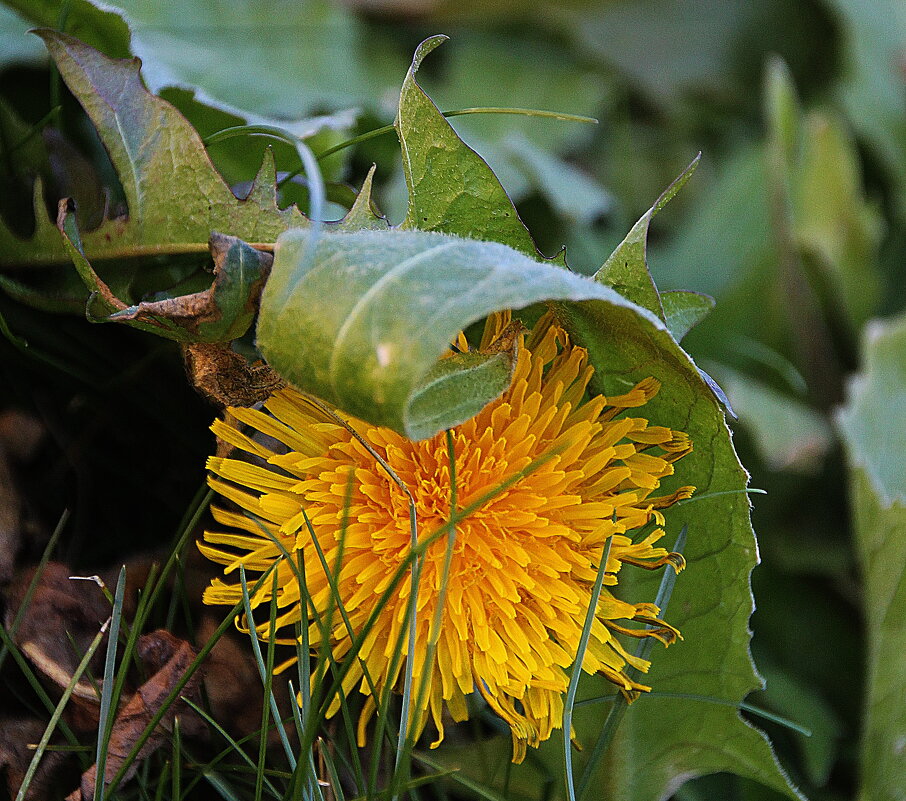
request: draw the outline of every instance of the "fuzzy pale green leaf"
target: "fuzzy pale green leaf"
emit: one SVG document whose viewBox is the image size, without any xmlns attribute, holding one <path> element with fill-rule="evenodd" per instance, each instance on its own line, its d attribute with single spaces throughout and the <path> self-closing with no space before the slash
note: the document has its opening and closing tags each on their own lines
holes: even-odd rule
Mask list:
<svg viewBox="0 0 906 801">
<path fill-rule="evenodd" d="M 851 474 L 851 494 L 858 552 L 864 578 L 864 616 L 867 624 L 868 646 L 864 728 L 862 742 L 862 784 L 859 798 L 863 801 L 894 801 L 902 798 L 906 780 L 906 763 L 903 758 L 903 733 L 906 728 L 906 708 L 902 702 L 906 689 L 906 666 L 902 657 L 906 649 L 906 474 L 903 470 L 903 454 L 906 449 L 906 315 L 887 322 L 870 324 L 864 337 L 864 371 L 850 383 L 847 404 L 837 419 L 848 451 Z"/>
<path fill-rule="evenodd" d="M 595 298 L 605 305 L 624 308 L 626 324 L 655 323 L 651 316 L 609 288 L 561 268 L 536 261 L 504 245 L 421 231 L 371 231 L 323 233 L 312 242 L 310 231 L 289 231 L 278 239 L 273 270 L 263 294 L 258 329 L 258 345 L 270 365 L 293 384 L 369 422 L 388 426 L 411 437 L 423 438 L 464 421 L 506 388 L 509 375 L 487 367 L 480 375 L 471 368 L 462 374 L 464 399 L 450 405 L 445 415 L 435 402 L 426 417 L 424 404 L 415 402 L 433 380 L 430 372 L 458 332 L 498 309 L 519 309 L 551 298 L 578 301 Z"/>
<path fill-rule="evenodd" d="M 147 82 L 154 93 L 170 85 L 193 89 L 202 100 L 215 106 L 283 119 L 298 119 L 325 108 L 332 110 L 365 102 L 372 93 L 362 61 L 359 24 L 347 6 L 327 0 L 288 3 L 284 0 L 168 0 L 165 4 L 142 0 L 104 0 L 105 7 L 120 11 L 132 30 L 132 51 L 144 61 Z"/>
</svg>

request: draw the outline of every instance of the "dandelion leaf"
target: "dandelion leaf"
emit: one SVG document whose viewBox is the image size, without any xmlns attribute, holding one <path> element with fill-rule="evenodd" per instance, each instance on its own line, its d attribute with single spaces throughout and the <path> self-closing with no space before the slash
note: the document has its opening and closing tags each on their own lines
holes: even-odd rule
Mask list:
<svg viewBox="0 0 906 801">
<path fill-rule="evenodd" d="M 645 416 L 658 424 L 689 432 L 695 448 L 677 467 L 677 476 L 663 487 L 685 484 L 697 486 L 693 498 L 672 508 L 667 515 L 668 542 L 672 543 L 683 526 L 689 526 L 685 555 L 689 567 L 678 578 L 665 618 L 681 630 L 684 640 L 665 651 L 652 653 L 652 668 L 645 679 L 656 692 L 715 699 L 722 704 L 686 698 L 643 697 L 629 707 L 607 752 L 597 765 L 588 766 L 591 787 L 600 788 L 597 798 L 645 801 L 666 798 L 690 777 L 717 772 L 729 772 L 750 778 L 794 798 L 800 798 L 780 768 L 765 736 L 742 718 L 733 706 L 762 685 L 751 660 L 749 618 L 754 608 L 749 575 L 759 560 L 745 491 L 749 480 L 735 453 L 721 404 L 692 361 L 663 326 L 647 325 L 624 309 L 599 302 L 557 305 L 559 315 L 576 341 L 588 348 L 590 360 L 596 367 L 594 391 L 611 393 L 650 375 L 662 382 L 659 394 L 645 406 Z M 576 722 L 579 740 L 591 752 L 608 707 L 583 709 Z M 627 597 L 655 597 L 659 577 L 633 571 L 619 579 Z M 602 679 L 586 683 L 589 696 L 612 693 Z"/>
<path fill-rule="evenodd" d="M 424 58 L 446 40 L 447 36 L 434 36 L 419 44 L 402 88 L 396 124 L 402 150 L 404 175 L 409 193 L 408 211 L 401 228 L 452 233 L 466 237 L 500 242 L 531 256 L 537 256 L 536 248 L 528 231 L 520 219 L 512 202 L 491 169 L 480 156 L 463 142 L 416 81 L 416 74 Z"/>
<path fill-rule="evenodd" d="M 902 468 L 902 457 L 906 444 L 906 327 L 906 315 L 889 321 L 869 324 L 863 345 L 864 371 L 850 383 L 847 403 L 837 419 L 848 453 L 856 542 L 865 584 L 864 599 L 868 641 L 865 720 L 862 742 L 862 785 L 858 798 L 885 801 L 901 798 L 906 781 L 906 763 L 902 755 L 906 713 L 902 700 L 906 689 L 906 669 L 902 656 L 906 648 L 906 475 Z"/>
<path fill-rule="evenodd" d="M 273 269 L 262 297 L 257 343 L 268 363 L 290 382 L 367 421 L 389 427 L 414 438 L 423 438 L 464 421 L 504 391 L 509 382 L 509 372 L 487 364 L 478 370 L 476 354 L 457 371 L 451 366 L 442 369 L 447 390 L 454 374 L 467 398 L 449 406 L 446 416 L 438 403 L 426 417 L 425 394 L 438 376 L 431 371 L 459 331 L 499 309 L 518 309 L 552 298 L 578 301 L 591 298 L 625 309 L 629 318 L 641 315 L 651 324 L 659 322 L 608 287 L 550 264 L 539 262 L 505 245 L 427 231 L 393 231 L 321 232 L 294 230 L 278 238 Z M 481 358 L 501 364 L 500 357 L 488 355 Z"/>
<path fill-rule="evenodd" d="M 295 207 L 279 210 L 274 193 L 253 190 L 246 201 L 238 199 L 215 170 L 196 131 L 172 105 L 148 92 L 141 80 L 139 59 L 111 59 L 70 36 L 43 28 L 39 31 L 64 81 L 88 114 L 106 148 L 124 189 L 129 217 L 105 220 L 96 230 L 83 232 L 84 252 L 90 261 L 204 252 L 211 231 L 224 231 L 250 242 L 272 242 L 284 229 L 307 225 L 307 220 Z M 0 220 L 0 258 L 2 265 L 34 269 L 70 262 L 64 243 L 53 222 L 47 217 L 42 186 L 36 181 L 34 201 L 37 228 L 31 240 L 20 240 Z M 261 174 L 273 176 L 273 170 L 264 166 Z"/>
<path fill-rule="evenodd" d="M 621 243 L 597 272 L 594 277 L 599 281 L 612 287 L 629 299 L 652 312 L 666 322 L 666 316 L 660 296 L 648 269 L 646 256 L 648 232 L 652 218 L 669 202 L 688 180 L 696 169 L 702 154 L 698 154 L 685 170 L 662 194 L 651 208 L 641 217 Z"/>
</svg>

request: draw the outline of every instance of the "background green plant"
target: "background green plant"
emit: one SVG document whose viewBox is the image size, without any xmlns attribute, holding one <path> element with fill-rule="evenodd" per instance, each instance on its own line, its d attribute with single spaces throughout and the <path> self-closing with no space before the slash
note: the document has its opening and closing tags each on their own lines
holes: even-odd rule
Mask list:
<svg viewBox="0 0 906 801">
<path fill-rule="evenodd" d="M 863 370 L 860 344 L 867 320 L 902 310 L 906 220 L 906 132 L 902 62 L 906 46 L 906 13 L 897 2 L 679 2 L 390 4 L 379 11 L 328 4 L 234 3 L 192 0 L 169 4 L 117 3 L 127 23 L 88 4 L 25 1 L 3 12 L 0 87 L 4 223 L 23 237 L 32 231 L 30 176 L 40 174 L 56 196 L 74 195 L 88 215 L 136 204 L 121 169 L 119 188 L 84 117 L 48 66 L 44 48 L 19 32 L 36 24 L 62 29 L 113 56 L 141 55 L 148 87 L 173 102 L 203 137 L 240 122 L 274 123 L 300 134 L 315 152 L 393 120 L 399 82 L 419 41 L 441 29 L 455 40 L 425 64 L 420 80 L 440 109 L 485 105 L 531 106 L 600 117 L 600 126 L 489 115 L 454 118 L 453 127 L 493 166 L 542 252 L 551 256 L 565 243 L 571 268 L 591 275 L 699 149 L 705 156 L 693 179 L 655 220 L 647 261 L 661 289 L 692 289 L 717 298 L 716 309 L 683 344 L 726 391 L 738 417 L 736 444 L 756 486 L 768 490 L 752 511 L 763 563 L 755 572 L 754 655 L 768 688 L 748 699 L 809 727 L 811 738 L 763 721 L 787 770 L 809 799 L 895 798 L 906 772 L 895 752 L 896 720 L 889 715 L 906 669 L 897 657 L 900 573 L 878 577 L 880 566 L 897 567 L 903 499 L 868 467 L 891 434 L 904 429 L 895 416 L 904 381 L 895 359 L 868 361 L 870 379 L 837 430 L 833 412 L 846 398 L 846 377 Z M 130 551 L 152 546 L 175 525 L 198 485 L 198 466 L 211 447 L 205 428 L 212 413 L 186 387 L 174 349 L 134 332 L 35 311 L 35 303 L 60 309 L 80 287 L 73 270 L 5 270 L 0 309 L 13 337 L 2 342 L 3 401 L 38 410 L 58 434 L 42 458 L 58 470 L 35 470 L 26 487 L 37 514 L 53 526 L 65 497 L 74 514 L 59 555 L 75 566 L 122 559 L 122 538 L 97 532 L 128 532 Z M 396 223 L 407 217 L 406 179 L 392 134 L 341 151 L 322 162 L 331 202 L 350 203 L 339 182 L 360 185 L 371 162 L 377 162 L 374 201 Z M 164 262 L 152 256 L 125 274 L 113 262 L 97 269 L 129 303 L 160 287 L 196 280 L 205 257 L 189 254 Z M 229 186 L 247 188 L 261 169 L 267 141 L 245 137 L 211 143 L 208 152 Z M 746 779 L 723 773 L 674 788 L 677 798 L 770 799 L 775 793 Z M 528 773 L 508 776 L 513 798 L 559 792 L 555 756 L 542 756 Z M 78 159 L 57 140 L 27 135 L 58 104 L 54 125 L 74 144 Z M 278 174 L 299 168 L 296 151 L 281 142 L 272 147 Z M 836 431 L 843 433 L 853 467 L 857 530 L 849 521 L 847 461 Z M 473 781 L 499 788 L 504 777 L 493 753 Z M 306 183 L 286 182 L 278 200 L 309 206 Z M 160 501 L 137 515 L 135 502 L 153 474 Z M 874 440 L 853 428 L 858 415 L 883 433 Z M 890 402 L 866 406 L 864 393 L 885 393 Z M 863 747 L 887 758 L 861 760 Z M 142 469 L 119 469 L 126 457 Z"/>
</svg>

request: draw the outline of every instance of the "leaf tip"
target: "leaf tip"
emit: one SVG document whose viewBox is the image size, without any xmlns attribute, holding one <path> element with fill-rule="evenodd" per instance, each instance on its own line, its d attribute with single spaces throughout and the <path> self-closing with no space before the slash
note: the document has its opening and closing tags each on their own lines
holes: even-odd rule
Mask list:
<svg viewBox="0 0 906 801">
<path fill-rule="evenodd" d="M 410 71 L 413 75 L 417 72 L 424 58 L 439 46 L 451 38 L 444 34 L 437 34 L 426 39 L 419 44 L 414 54 Z"/>
</svg>

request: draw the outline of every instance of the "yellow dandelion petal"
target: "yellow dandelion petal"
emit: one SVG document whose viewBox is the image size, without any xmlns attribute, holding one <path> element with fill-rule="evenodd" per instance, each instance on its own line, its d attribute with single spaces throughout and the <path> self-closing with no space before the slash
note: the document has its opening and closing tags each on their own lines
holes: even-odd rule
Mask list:
<svg viewBox="0 0 906 801">
<path fill-rule="evenodd" d="M 480 347 L 487 352 L 518 339 L 518 356 L 511 388 L 468 422 L 425 441 L 413 442 L 392 431 L 355 420 L 344 422 L 292 388 L 277 390 L 261 410 L 231 409 L 235 424 L 215 422 L 217 437 L 249 454 L 249 460 L 211 458 L 209 485 L 239 510 L 214 509 L 216 522 L 234 531 L 207 531 L 200 551 L 226 569 L 264 571 L 277 562 L 278 630 L 306 624 L 311 648 L 329 645 L 336 660 L 354 659 L 341 685 L 344 695 L 357 689 L 366 696 L 357 731 L 364 744 L 368 722 L 382 704 L 370 692 L 400 689 L 407 659 L 414 681 L 409 734 L 419 735 L 430 719 L 442 742 L 446 715 L 456 722 L 468 718 L 467 696 L 477 692 L 512 729 L 515 762 L 562 725 L 563 702 L 603 550 L 610 543 L 605 579 L 582 669 L 604 674 L 630 701 L 649 688 L 630 677 L 629 668 L 647 671 L 648 663 L 628 653 L 616 635 L 673 642 L 680 636 L 651 603 L 635 603 L 619 597 L 618 576 L 623 566 L 683 568 L 683 558 L 657 545 L 662 529 L 643 536 L 640 527 L 663 524 L 662 510 L 692 495 L 692 486 L 651 496 L 692 446 L 687 435 L 625 413 L 645 405 L 658 391 L 661 383 L 649 377 L 620 395 L 588 397 L 593 371 L 586 354 L 547 313 L 527 333 L 505 312 L 489 317 Z M 415 506 L 421 569 L 416 606 L 415 653 L 408 655 L 410 580 L 399 568 L 411 557 L 410 494 Z M 216 579 L 204 594 L 206 604 L 235 604 L 241 588 Z M 284 554 L 303 557 L 308 596 L 304 605 L 296 567 Z M 253 607 L 270 600 L 270 581 L 253 598 Z M 373 625 L 355 653 L 355 640 L 371 616 Z M 325 644 L 321 620 L 333 613 Z M 468 350 L 466 338 L 457 336 L 453 349 Z M 338 697 L 329 700 L 328 715 L 341 708 Z M 345 618 L 335 609 L 338 595 Z M 268 624 L 255 629 L 264 638 Z M 455 456 L 451 472 L 449 442 Z"/>
</svg>

